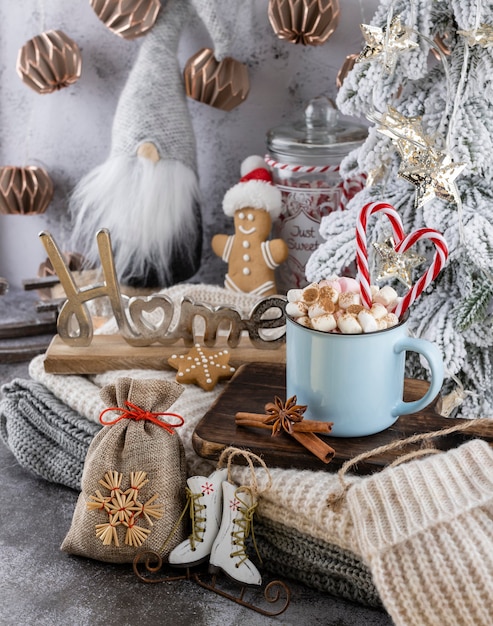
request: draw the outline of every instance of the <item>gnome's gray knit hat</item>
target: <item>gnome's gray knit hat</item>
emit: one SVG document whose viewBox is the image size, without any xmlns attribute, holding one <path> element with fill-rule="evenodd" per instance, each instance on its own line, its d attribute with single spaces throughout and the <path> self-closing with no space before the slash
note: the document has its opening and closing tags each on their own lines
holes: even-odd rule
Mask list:
<svg viewBox="0 0 493 626">
<path fill-rule="evenodd" d="M 70 208 L 74 221 L 71 245 L 93 264 L 99 264 L 95 235 L 100 228 L 107 228 L 111 235 L 118 277 L 122 282 L 142 286 L 168 286 L 189 278 L 198 270 L 201 256 L 202 235 L 195 139 L 177 54 L 181 32 L 195 12 L 202 18 L 215 44 L 215 54 L 218 59 L 224 56 L 230 39 L 215 11 L 216 2 L 199 0 L 167 0 L 160 12 L 154 26 L 145 37 L 118 103 L 113 123 L 111 152 L 107 160 L 90 172 L 78 183 L 71 197 Z"/>
</svg>

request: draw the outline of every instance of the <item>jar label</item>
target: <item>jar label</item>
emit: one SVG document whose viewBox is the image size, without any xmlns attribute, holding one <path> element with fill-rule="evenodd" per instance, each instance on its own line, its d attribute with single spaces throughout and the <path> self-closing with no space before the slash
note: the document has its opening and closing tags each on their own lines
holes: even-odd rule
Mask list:
<svg viewBox="0 0 493 626">
<path fill-rule="evenodd" d="M 288 246 L 289 254 L 287 261 L 278 268 L 276 275 L 277 287 L 280 292 L 285 292 L 289 289 L 306 286 L 307 282 L 305 275 L 305 267 L 310 257 L 323 240 L 319 232 L 321 218 L 338 209 L 341 201 L 341 187 L 321 188 L 294 188 L 281 185 L 277 185 L 282 192 L 282 212 L 280 218 L 273 224 L 273 233 L 275 237 L 282 238 Z"/>
</svg>

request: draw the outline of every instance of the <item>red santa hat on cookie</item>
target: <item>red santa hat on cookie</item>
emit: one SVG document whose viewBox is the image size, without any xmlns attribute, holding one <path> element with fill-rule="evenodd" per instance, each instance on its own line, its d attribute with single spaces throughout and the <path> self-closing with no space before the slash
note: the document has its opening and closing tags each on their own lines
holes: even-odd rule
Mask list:
<svg viewBox="0 0 493 626">
<path fill-rule="evenodd" d="M 281 191 L 272 183 L 272 175 L 267 164 L 261 156 L 254 155 L 246 158 L 242 163 L 241 168 L 241 177 L 240 181 L 226 192 L 223 201 L 223 210 L 226 215 L 233 217 L 235 212 L 246 207 L 265 210 L 275 219 L 281 214 Z"/>
</svg>

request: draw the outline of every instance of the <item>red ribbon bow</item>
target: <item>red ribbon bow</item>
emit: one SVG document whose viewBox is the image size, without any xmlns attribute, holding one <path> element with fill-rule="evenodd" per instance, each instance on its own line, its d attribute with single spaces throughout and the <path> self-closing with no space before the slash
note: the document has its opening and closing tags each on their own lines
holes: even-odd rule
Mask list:
<svg viewBox="0 0 493 626">
<path fill-rule="evenodd" d="M 108 408 L 101 412 L 99 419 L 104 426 L 111 426 L 123 419 L 132 419 L 136 421 L 145 420 L 149 421 L 160 427 L 165 429 L 169 434 L 174 434 L 174 429 L 183 425 L 184 423 L 184 418 L 178 414 L 169 412 L 153 412 L 147 411 L 135 405 L 128 401 L 124 401 L 125 408 L 115 407 Z M 112 421 L 103 421 L 103 415 L 110 411 L 122 413 Z M 158 418 L 161 416 L 169 416 L 177 418 L 179 422 L 175 424 L 171 424 Z"/>
</svg>

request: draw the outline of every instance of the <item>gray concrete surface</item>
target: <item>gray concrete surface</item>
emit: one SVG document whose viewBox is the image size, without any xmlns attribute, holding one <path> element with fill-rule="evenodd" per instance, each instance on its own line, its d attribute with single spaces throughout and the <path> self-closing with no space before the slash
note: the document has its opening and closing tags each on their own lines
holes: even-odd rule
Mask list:
<svg viewBox="0 0 493 626">
<path fill-rule="evenodd" d="M 323 625 L 328 626 L 391 626 L 392 622 L 385 612 L 359 606 L 311 589 L 294 581 L 286 581 L 292 591 L 291 603 L 283 614 L 275 618 L 264 617 L 200 587 L 188 580 L 150 585 L 142 584 L 134 574 L 130 566 L 116 566 L 67 555 L 58 549 L 70 525 L 77 495 L 75 491 L 40 480 L 22 469 L 8 449 L 0 443 L 0 463 L 2 512 L 0 526 L 0 626 L 90 626 L 109 625 L 220 626 L 278 624 L 285 626 Z M 11 294 L 0 298 L 0 323 L 33 316 L 33 296 Z M 0 385 L 17 377 L 28 378 L 28 361 L 9 363 L 0 361 Z M 254 600 L 248 591 L 244 599 Z M 27 345 L 34 339 L 25 339 Z"/>
</svg>

